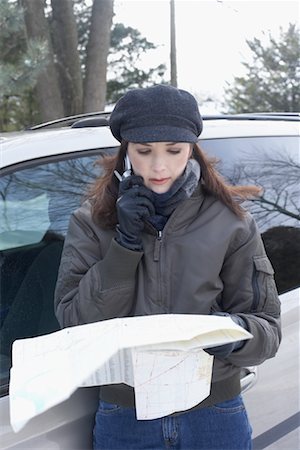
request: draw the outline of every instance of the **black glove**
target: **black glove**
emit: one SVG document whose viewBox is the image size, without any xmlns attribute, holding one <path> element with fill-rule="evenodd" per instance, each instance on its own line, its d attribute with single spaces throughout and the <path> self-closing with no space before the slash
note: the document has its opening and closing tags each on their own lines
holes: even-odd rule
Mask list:
<svg viewBox="0 0 300 450">
<path fill-rule="evenodd" d="M 217 357 L 218 358 L 227 358 L 232 352 L 242 348 L 245 343 L 245 341 L 237 341 L 230 343 L 226 344 L 205 349 L 206 352 Z M 229 317 L 238 325 L 242 327 L 247 330 L 247 326 L 245 321 L 240 317 L 236 315 L 227 313 L 219 312 L 215 313 L 214 314 L 214 315 L 225 316 Z"/>
<path fill-rule="evenodd" d="M 141 233 L 144 227 L 144 220 L 155 214 L 155 210 L 152 201 L 152 192 L 144 186 L 142 177 L 133 175 L 126 178 L 120 182 L 119 189 L 119 197 L 116 204 L 119 225 L 118 223 L 117 228 L 118 235 L 116 239 L 119 244 L 131 250 L 138 251 L 142 251 L 142 246 Z"/>
</svg>

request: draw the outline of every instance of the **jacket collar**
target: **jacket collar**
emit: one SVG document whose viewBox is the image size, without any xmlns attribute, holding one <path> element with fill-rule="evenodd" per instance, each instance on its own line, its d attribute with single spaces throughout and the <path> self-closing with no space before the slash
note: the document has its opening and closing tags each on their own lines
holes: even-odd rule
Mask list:
<svg viewBox="0 0 300 450">
<path fill-rule="evenodd" d="M 201 183 L 199 183 L 191 197 L 187 198 L 180 202 L 174 211 L 169 218 L 163 230 L 163 234 L 166 235 L 179 231 L 181 232 L 197 217 L 200 213 L 201 208 L 203 204 L 205 196 L 203 190 Z M 151 234 L 157 234 L 157 230 L 149 222 L 145 222 L 145 231 Z"/>
</svg>

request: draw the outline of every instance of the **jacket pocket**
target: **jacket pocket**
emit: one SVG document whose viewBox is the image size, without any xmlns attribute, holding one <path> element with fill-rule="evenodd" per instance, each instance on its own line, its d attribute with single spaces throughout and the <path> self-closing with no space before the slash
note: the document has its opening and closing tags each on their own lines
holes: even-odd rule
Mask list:
<svg viewBox="0 0 300 450">
<path fill-rule="evenodd" d="M 252 283 L 253 293 L 252 312 L 259 312 L 264 311 L 265 313 L 274 315 L 278 317 L 280 313 L 280 304 L 278 296 L 276 285 L 274 279 L 274 271 L 272 266 L 267 256 L 258 256 L 253 258 L 253 270 Z"/>
</svg>

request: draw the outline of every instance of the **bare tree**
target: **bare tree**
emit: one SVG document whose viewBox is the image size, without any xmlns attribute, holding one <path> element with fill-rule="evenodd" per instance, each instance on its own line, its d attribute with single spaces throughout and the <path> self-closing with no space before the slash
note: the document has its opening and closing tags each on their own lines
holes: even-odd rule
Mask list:
<svg viewBox="0 0 300 450">
<path fill-rule="evenodd" d="M 234 184 L 245 183 L 258 185 L 262 186 L 264 190 L 261 196 L 253 200 L 249 206 L 256 219 L 262 226 L 276 222 L 276 218 L 281 217 L 278 223 L 282 223 L 282 217 L 285 216 L 287 222 L 300 223 L 300 187 L 299 183 L 300 175 L 300 164 L 291 156 L 284 153 L 277 153 L 273 156 L 266 153 L 259 156 L 255 154 L 255 157 L 243 161 L 243 165 L 237 164 L 229 178 Z"/>
<path fill-rule="evenodd" d="M 87 49 L 87 53 L 86 72 L 84 84 L 84 101 L 83 108 L 84 112 L 90 112 L 104 109 L 105 104 L 106 92 L 107 58 L 110 45 L 110 32 L 112 23 L 113 11 L 113 0 L 94 0 L 92 10 L 92 18 L 88 44 Z"/>
<path fill-rule="evenodd" d="M 47 64 L 38 77 L 36 88 L 38 102 L 42 120 L 46 121 L 61 117 L 63 116 L 64 111 L 59 89 L 59 85 L 54 63 L 53 53 L 48 25 L 44 13 L 44 4 L 43 0 L 21 0 L 21 3 L 24 8 L 24 14 L 28 41 L 32 40 L 44 42 L 48 49 L 48 62 Z"/>
<path fill-rule="evenodd" d="M 52 37 L 57 58 L 57 66 L 63 103 L 64 105 L 65 115 L 74 115 L 82 112 L 83 93 L 81 67 L 80 62 L 78 48 L 78 40 L 77 27 L 73 9 L 73 4 L 72 0 L 51 0 L 52 12 Z"/>
</svg>

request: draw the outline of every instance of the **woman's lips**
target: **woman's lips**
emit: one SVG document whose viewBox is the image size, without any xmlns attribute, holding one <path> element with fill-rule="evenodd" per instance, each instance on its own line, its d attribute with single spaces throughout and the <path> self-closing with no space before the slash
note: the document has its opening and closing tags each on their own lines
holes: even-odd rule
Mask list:
<svg viewBox="0 0 300 450">
<path fill-rule="evenodd" d="M 159 179 L 150 179 L 150 182 L 153 184 L 161 185 L 166 183 L 169 182 L 170 178 L 163 178 Z"/>
</svg>

